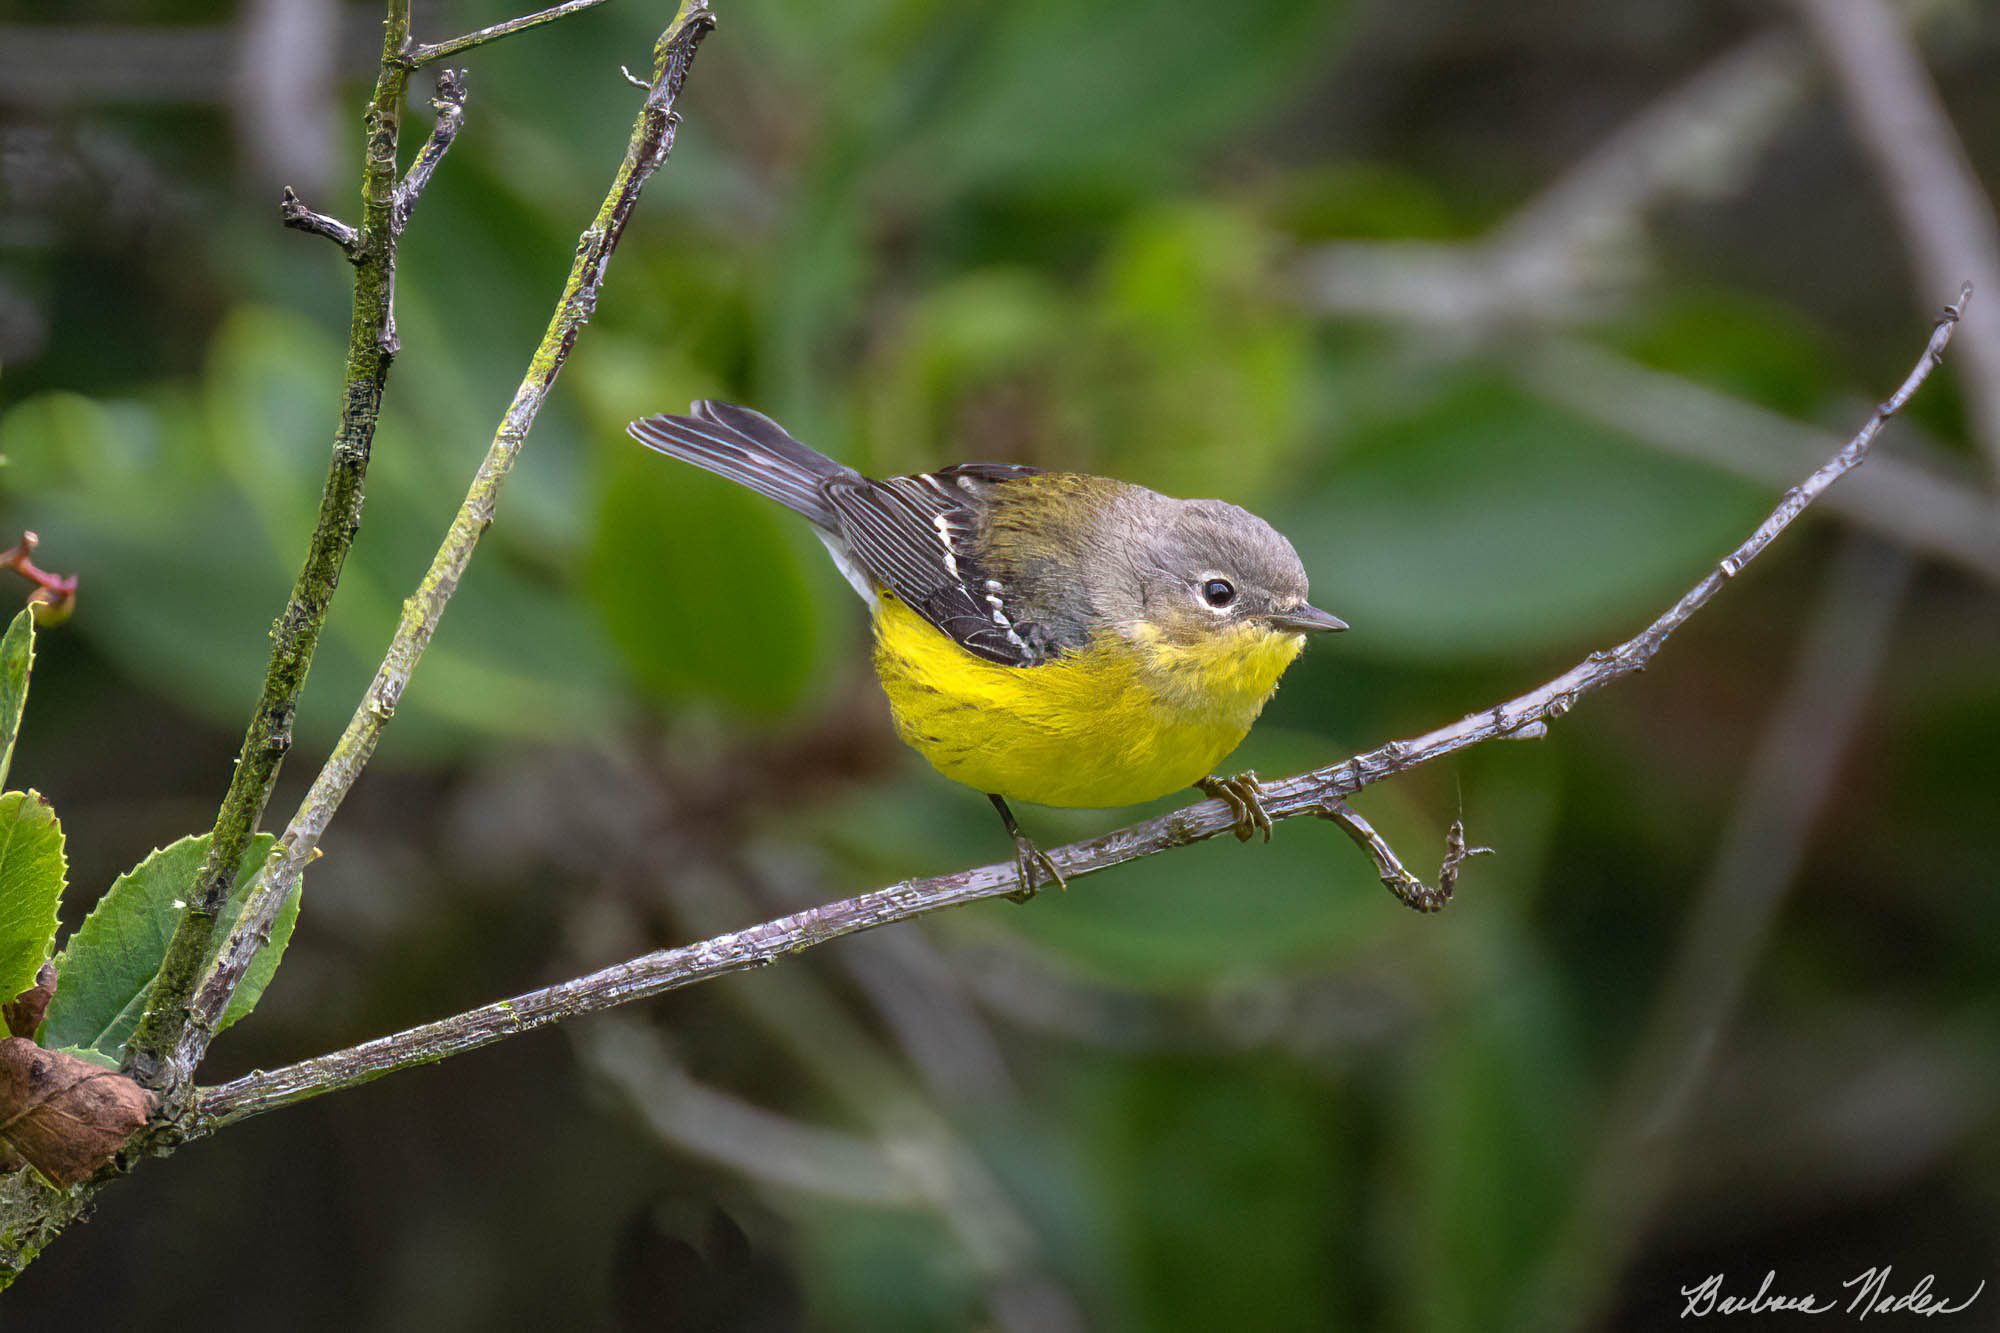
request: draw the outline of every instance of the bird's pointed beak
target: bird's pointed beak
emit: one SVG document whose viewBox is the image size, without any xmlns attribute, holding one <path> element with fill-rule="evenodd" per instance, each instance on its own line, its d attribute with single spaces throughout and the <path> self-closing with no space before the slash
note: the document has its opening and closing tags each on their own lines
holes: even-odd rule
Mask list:
<svg viewBox="0 0 2000 1333">
<path fill-rule="evenodd" d="M 1350 628 L 1346 622 L 1328 612 L 1306 604 L 1302 604 L 1290 610 L 1273 614 L 1268 617 L 1269 623 L 1278 630 L 1299 633 L 1316 633 L 1341 631 Z"/>
</svg>

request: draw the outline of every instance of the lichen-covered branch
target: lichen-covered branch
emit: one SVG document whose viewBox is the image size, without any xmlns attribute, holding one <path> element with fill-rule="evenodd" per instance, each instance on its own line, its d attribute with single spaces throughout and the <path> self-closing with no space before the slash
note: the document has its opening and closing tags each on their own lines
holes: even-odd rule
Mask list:
<svg viewBox="0 0 2000 1333">
<path fill-rule="evenodd" d="M 370 759 L 493 515 L 502 489 L 548 393 L 594 308 L 610 261 L 645 184 L 672 150 L 678 118 L 674 106 L 699 44 L 715 23 L 704 0 L 686 0 L 655 48 L 653 78 L 612 185 L 581 241 L 556 309 L 457 514 L 416 592 L 405 603 L 402 618 L 375 678 L 260 875 L 197 996 L 174 1056 L 176 1066 L 191 1069 L 197 1064 L 248 963 L 266 938 L 279 910 L 314 855 L 322 833 Z"/>
<path fill-rule="evenodd" d="M 257 1072 L 197 1094 L 190 1132 L 204 1133 L 252 1115 L 364 1083 L 401 1069 L 431 1063 L 557 1022 L 608 1009 L 709 979 L 759 967 L 831 940 L 1019 890 L 1012 862 L 897 884 L 678 948 L 657 951 L 574 979 L 277 1070 Z M 1922 356 L 1900 387 L 1828 461 L 1784 495 L 1770 515 L 1665 613 L 1617 648 L 1592 654 L 1562 675 L 1527 693 L 1407 741 L 1397 741 L 1323 768 L 1262 786 L 1265 809 L 1273 820 L 1331 813 L 1347 797 L 1382 779 L 1493 739 L 1538 737 L 1581 698 L 1647 666 L 1668 638 L 1777 538 L 1822 492 L 1864 460 L 1886 422 L 1907 403 L 1938 363 L 1971 293 L 1969 285 L 1936 325 Z M 1235 828 L 1238 817 L 1223 800 L 1212 799 L 1049 853 L 1065 877 L 1073 878 L 1216 836 Z"/>
<path fill-rule="evenodd" d="M 186 905 L 156 977 L 147 1011 L 127 1048 L 124 1071 L 143 1085 L 161 1092 L 170 1111 L 192 1071 L 173 1064 L 169 1055 L 188 1022 L 190 997 L 215 934 L 218 913 L 255 832 L 292 742 L 293 721 L 333 593 L 362 515 L 363 491 L 384 385 L 394 353 L 392 305 L 396 231 L 397 152 L 409 71 L 399 58 L 409 39 L 409 0 L 389 0 L 380 70 L 366 114 L 361 226 L 349 250 L 355 265 L 354 291 L 340 415 L 318 516 L 292 594 L 272 630 L 273 645 L 260 695 L 214 827 L 208 857 L 185 897 Z"/>
</svg>

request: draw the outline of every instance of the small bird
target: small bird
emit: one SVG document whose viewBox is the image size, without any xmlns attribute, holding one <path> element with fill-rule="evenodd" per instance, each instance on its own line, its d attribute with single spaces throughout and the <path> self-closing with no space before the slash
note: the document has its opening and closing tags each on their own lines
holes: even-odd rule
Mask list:
<svg viewBox="0 0 2000 1333">
<path fill-rule="evenodd" d="M 1222 779 L 1211 772 L 1241 742 L 1310 633 L 1346 629 L 1344 621 L 1309 604 L 1305 570 L 1289 541 L 1256 515 L 1220 500 L 1180 500 L 1123 481 L 1012 464 L 964 463 L 921 474 L 874 480 L 813 450 L 754 409 L 698 400 L 687 416 L 660 415 L 633 421 L 627 431 L 642 444 L 735 481 L 804 515 L 873 614 L 876 669 L 900 737 L 947 777 L 988 794 L 1014 843 L 1020 902 L 1034 895 L 1041 874 L 1063 886 L 1060 869 L 1021 832 L 1008 799 L 1062 807 L 1124 807 L 1191 785 L 1231 805 L 1239 839 L 1271 831 L 1253 772 Z"/>
</svg>

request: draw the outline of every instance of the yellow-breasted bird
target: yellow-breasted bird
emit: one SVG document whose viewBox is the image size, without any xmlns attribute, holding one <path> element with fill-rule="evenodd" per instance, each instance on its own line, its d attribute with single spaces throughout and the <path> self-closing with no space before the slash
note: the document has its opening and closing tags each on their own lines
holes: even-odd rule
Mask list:
<svg viewBox="0 0 2000 1333">
<path fill-rule="evenodd" d="M 988 794 L 1015 844 L 1022 899 L 1034 892 L 1038 867 L 1061 885 L 1060 871 L 1019 829 L 1008 798 L 1068 808 L 1138 804 L 1188 785 L 1226 800 L 1238 816 L 1237 836 L 1269 831 L 1253 773 L 1225 779 L 1208 775 L 1243 739 L 1309 633 L 1345 629 L 1344 621 L 1309 604 L 1306 572 L 1287 538 L 1247 510 L 1218 500 L 1180 500 L 1113 479 L 1008 464 L 966 463 L 916 475 L 874 480 L 807 447 L 769 418 L 748 408 L 700 400 L 687 416 L 654 416 L 630 423 L 629 433 L 641 443 L 737 482 L 804 515 L 874 614 L 874 663 L 900 736 L 946 776 Z"/>
</svg>

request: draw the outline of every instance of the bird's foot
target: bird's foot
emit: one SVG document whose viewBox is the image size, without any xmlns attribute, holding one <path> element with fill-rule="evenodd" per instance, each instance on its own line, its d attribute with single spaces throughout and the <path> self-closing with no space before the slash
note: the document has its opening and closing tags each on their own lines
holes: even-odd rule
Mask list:
<svg viewBox="0 0 2000 1333">
<path fill-rule="evenodd" d="M 1059 889 L 1066 891 L 1068 883 L 1053 860 L 1024 835 L 1016 833 L 1014 837 L 1016 871 L 1021 888 L 1007 896 L 1013 903 L 1024 904 L 1036 896 L 1039 886 L 1037 881 L 1044 875 Z"/>
<path fill-rule="evenodd" d="M 1209 797 L 1222 800 L 1230 807 L 1235 817 L 1234 834 L 1238 840 L 1247 842 L 1258 832 L 1267 843 L 1272 839 L 1272 821 L 1263 804 L 1261 786 L 1254 771 L 1247 771 L 1232 777 L 1205 777 L 1193 785 Z"/>
</svg>

